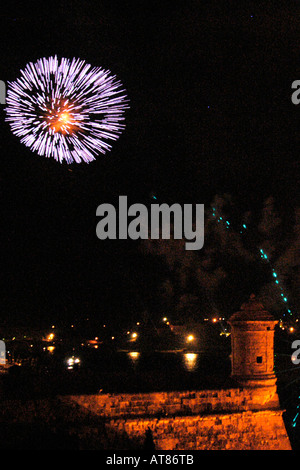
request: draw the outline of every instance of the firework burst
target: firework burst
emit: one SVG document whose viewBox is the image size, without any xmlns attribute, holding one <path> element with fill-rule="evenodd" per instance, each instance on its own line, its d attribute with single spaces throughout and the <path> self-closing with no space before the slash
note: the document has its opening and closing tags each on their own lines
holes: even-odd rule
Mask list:
<svg viewBox="0 0 300 470">
<path fill-rule="evenodd" d="M 83 161 L 89 164 L 100 153 L 104 154 L 112 148 L 108 141 L 116 141 L 124 129 L 124 111 L 129 107 L 126 93 L 121 84 L 111 72 L 98 67 L 93 67 L 83 60 L 74 58 L 70 60 L 64 57 L 60 60 L 56 57 L 38 59 L 37 63 L 29 63 L 21 72 L 21 77 L 15 81 L 8 83 L 6 103 L 6 120 L 9 124 L 13 133 L 29 148 L 40 155 L 53 158 L 57 161 L 70 163 Z"/>
</svg>

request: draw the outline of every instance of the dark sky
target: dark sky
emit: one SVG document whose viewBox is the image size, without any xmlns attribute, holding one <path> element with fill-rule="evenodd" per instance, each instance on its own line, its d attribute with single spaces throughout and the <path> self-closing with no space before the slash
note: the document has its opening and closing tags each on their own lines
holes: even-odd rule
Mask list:
<svg viewBox="0 0 300 470">
<path fill-rule="evenodd" d="M 93 65 L 110 69 L 122 81 L 130 99 L 130 109 L 126 114 L 126 129 L 110 153 L 89 164 L 62 165 L 34 154 L 11 135 L 2 104 L 0 128 L 1 148 L 1 218 L 2 226 L 1 261 L 2 269 L 1 316 L 3 321 L 38 325 L 51 324 L 59 319 L 70 321 L 84 315 L 117 322 L 136 317 L 153 295 L 157 266 L 144 260 L 138 251 L 138 243 L 130 241 L 101 241 L 96 238 L 96 207 L 103 202 L 116 203 L 118 195 L 127 195 L 130 202 L 151 203 L 151 194 L 156 194 L 160 202 L 209 203 L 215 194 L 230 193 L 241 207 L 255 209 L 270 193 L 286 207 L 297 204 L 299 192 L 299 134 L 300 108 L 291 103 L 291 83 L 300 78 L 300 5 L 298 1 L 239 2 L 219 1 L 78 1 L 62 1 L 57 8 L 49 2 L 27 3 L 10 2 L 5 12 L 1 6 L 0 19 L 1 55 L 0 79 L 13 82 L 27 62 L 54 55 L 82 58 Z"/>
</svg>

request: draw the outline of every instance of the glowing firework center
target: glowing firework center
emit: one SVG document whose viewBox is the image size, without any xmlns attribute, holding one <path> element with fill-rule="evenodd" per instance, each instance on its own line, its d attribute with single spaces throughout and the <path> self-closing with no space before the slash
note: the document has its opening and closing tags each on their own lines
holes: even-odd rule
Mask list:
<svg viewBox="0 0 300 470">
<path fill-rule="evenodd" d="M 125 109 L 129 108 L 127 96 L 120 82 L 110 72 L 98 67 L 93 67 L 82 60 L 62 58 L 59 63 L 57 56 L 38 60 L 35 64 L 29 63 L 21 73 L 21 77 L 14 82 L 9 82 L 7 94 L 6 120 L 10 125 L 12 132 L 21 139 L 19 140 L 33 151 L 48 158 L 51 157 L 60 162 L 65 161 L 70 163 L 83 161 L 87 163 L 94 160 L 99 153 L 103 154 L 112 149 L 109 141 L 118 139 L 124 128 L 124 115 Z"/>
<path fill-rule="evenodd" d="M 75 130 L 76 120 L 75 122 L 75 117 L 72 111 L 72 108 L 68 106 L 67 102 L 63 101 L 56 105 L 55 100 L 51 103 L 51 108 L 46 112 L 44 117 L 48 127 L 49 127 L 49 133 L 61 132 L 63 134 L 72 134 Z M 79 127 L 77 123 L 77 131 Z"/>
</svg>

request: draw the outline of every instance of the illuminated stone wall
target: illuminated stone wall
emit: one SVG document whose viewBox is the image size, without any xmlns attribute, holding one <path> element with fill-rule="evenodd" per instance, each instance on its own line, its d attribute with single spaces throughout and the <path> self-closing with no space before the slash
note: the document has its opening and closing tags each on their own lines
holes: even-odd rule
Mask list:
<svg viewBox="0 0 300 470">
<path fill-rule="evenodd" d="M 156 450 L 290 450 L 290 445 L 283 422 L 281 411 L 263 411 L 253 412 L 249 412 L 199 416 L 174 417 L 157 419 L 143 419 L 111 420 L 106 426 L 106 431 L 108 438 L 108 442 L 114 442 L 122 448 L 126 439 L 138 443 L 142 447 L 145 439 L 146 431 L 150 428 Z"/>
<path fill-rule="evenodd" d="M 79 410 L 85 410 L 93 416 L 106 418 L 104 447 L 124 449 L 131 441 L 141 448 L 145 439 L 146 431 L 150 429 L 156 449 L 164 450 L 237 449 L 282 449 L 286 450 L 291 448 L 282 417 L 283 411 L 279 409 L 278 396 L 268 396 L 269 389 L 250 389 L 230 388 L 232 389 L 135 394 L 70 396 L 61 398 L 65 404 L 70 403 Z"/>
<path fill-rule="evenodd" d="M 42 422 L 53 430 L 62 428 L 71 436 L 78 438 L 79 449 L 106 449 L 110 450 L 133 449 L 143 449 L 147 432 L 151 432 L 152 439 L 156 450 L 211 450 L 238 449 L 242 450 L 279 449 L 291 449 L 290 445 L 277 399 L 277 395 L 269 400 L 265 390 L 252 389 L 231 388 L 220 390 L 178 391 L 136 394 L 122 394 L 76 395 L 37 400 L 2 400 L 0 410 L 0 423 L 26 424 L 28 430 L 38 422 Z"/>
<path fill-rule="evenodd" d="M 279 406 L 277 394 L 274 395 L 272 390 L 268 388 L 252 389 L 248 388 L 229 388 L 231 389 L 211 390 L 181 391 L 158 392 L 134 394 L 109 394 L 87 395 L 77 395 L 62 397 L 60 398 L 66 403 L 73 403 L 99 416 L 110 418 L 122 416 L 124 417 L 133 416 L 155 416 L 182 415 L 224 412 L 231 412 L 264 409 L 278 409 Z"/>
</svg>

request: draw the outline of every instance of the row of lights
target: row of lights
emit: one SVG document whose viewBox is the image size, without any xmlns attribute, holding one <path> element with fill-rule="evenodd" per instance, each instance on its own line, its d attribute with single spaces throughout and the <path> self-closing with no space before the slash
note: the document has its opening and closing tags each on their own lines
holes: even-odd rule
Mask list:
<svg viewBox="0 0 300 470">
<path fill-rule="evenodd" d="M 43 339 L 49 342 L 53 342 L 55 337 L 55 333 L 51 332 Z M 137 332 L 133 332 L 127 331 L 127 335 L 130 335 L 132 341 L 134 341 L 138 338 L 138 334 Z M 224 320 L 226 319 L 223 317 L 215 317 L 210 320 L 214 323 Z M 187 342 L 191 342 L 195 339 L 194 335 L 190 334 L 186 337 Z M 162 321 L 167 325 L 170 325 L 170 322 L 167 317 L 163 317 Z M 90 340 L 91 343 L 95 343 L 99 341 L 99 337 L 95 336 L 94 340 Z M 53 351 L 52 346 L 48 346 L 47 348 L 43 348 L 46 349 Z M 204 317 L 204 321 L 209 321 L 209 319 Z M 141 322 L 137 322 L 136 325 L 139 326 Z M 116 336 L 112 336 L 111 339 L 114 340 Z M 53 330 L 55 327 L 53 324 L 51 327 Z M 13 337 L 12 340 L 16 340 L 16 337 Z M 71 327 L 73 328 L 74 326 L 72 323 Z M 107 325 L 103 325 L 104 328 Z M 26 338 L 26 335 L 24 335 L 24 338 Z M 84 344 L 83 342 L 82 345 Z"/>
</svg>

